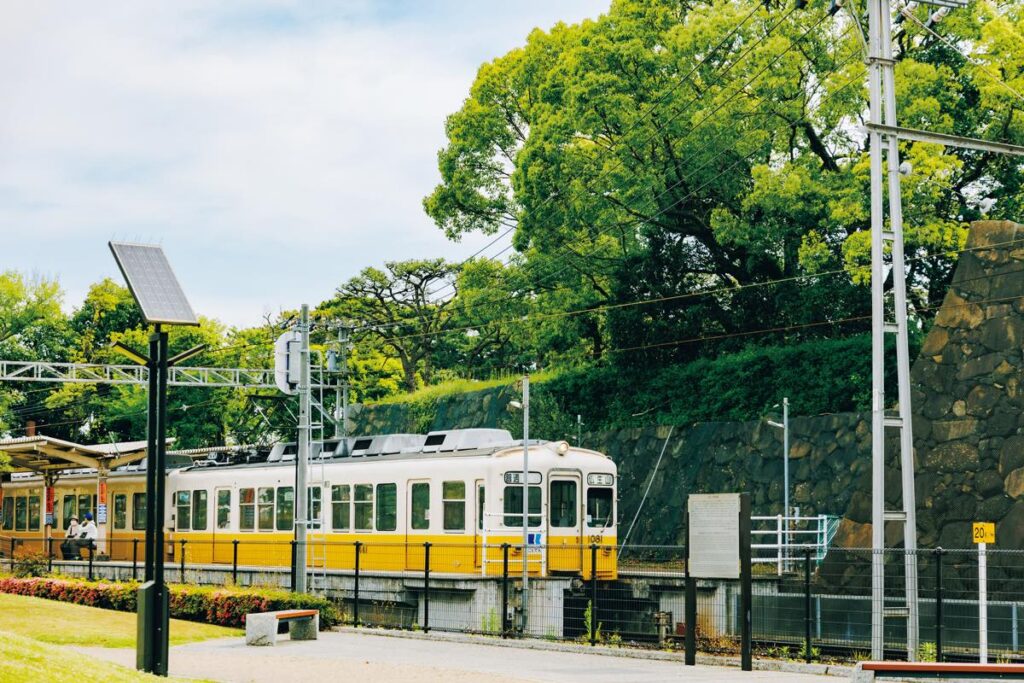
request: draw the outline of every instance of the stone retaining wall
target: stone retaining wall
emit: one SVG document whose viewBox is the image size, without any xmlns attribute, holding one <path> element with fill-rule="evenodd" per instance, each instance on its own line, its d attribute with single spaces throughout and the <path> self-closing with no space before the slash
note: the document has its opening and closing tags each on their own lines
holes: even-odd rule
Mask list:
<svg viewBox="0 0 1024 683">
<path fill-rule="evenodd" d="M 916 489 L 920 546 L 968 547 L 970 522 L 977 520 L 995 521 L 999 548 L 1024 548 L 1024 339 L 1024 228 L 1011 222 L 975 222 L 944 303 L 912 369 L 913 419 L 917 464 Z M 610 454 L 620 469 L 620 534 L 625 534 L 650 481 L 650 491 L 629 542 L 657 544 L 682 542 L 682 505 L 688 492 L 750 491 L 755 514 L 772 515 L 782 513 L 782 431 L 763 422 L 657 426 L 583 434 L 583 445 Z M 870 547 L 870 416 L 857 413 L 791 418 L 791 503 L 807 514 L 840 514 L 844 516 L 836 542 L 847 547 Z M 403 404 L 365 407 L 357 417 L 360 433 L 498 426 L 514 389 L 502 388 L 441 399 L 434 414 L 418 416 Z M 898 506 L 899 478 L 895 457 L 885 473 L 889 507 Z M 890 437 L 886 450 L 896 455 L 897 443 Z M 664 457 L 657 462 L 667 439 Z"/>
</svg>

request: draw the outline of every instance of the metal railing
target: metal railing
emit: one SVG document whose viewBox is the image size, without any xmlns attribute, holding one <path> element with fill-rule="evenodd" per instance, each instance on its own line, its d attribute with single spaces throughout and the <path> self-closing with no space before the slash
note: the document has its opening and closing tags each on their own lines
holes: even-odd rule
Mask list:
<svg viewBox="0 0 1024 683">
<path fill-rule="evenodd" d="M 752 516 L 752 563 L 775 564 L 777 576 L 792 571 L 809 550 L 816 563 L 823 561 L 839 525 L 840 517 L 833 515 L 801 516 Z"/>
<path fill-rule="evenodd" d="M 610 545 L 543 545 L 544 557 L 558 569 L 530 578 L 528 624 L 522 625 L 522 544 L 422 543 L 323 541 L 325 569 L 321 592 L 337 604 L 348 624 L 449 631 L 681 650 L 690 629 L 700 652 L 738 654 L 741 634 L 740 582 L 734 579 L 687 578 L 684 546 L 630 546 L 627 558 Z M 823 661 L 848 661 L 867 657 L 872 643 L 871 564 L 880 552 L 886 576 L 883 608 L 893 613 L 905 611 L 902 573 L 908 558 L 916 564 L 919 578 L 918 624 L 922 639 L 917 658 L 927 661 L 977 661 L 987 649 L 993 657 L 1015 662 L 1024 658 L 1024 551 L 987 550 L 987 565 L 982 565 L 977 549 L 901 551 L 832 547 L 820 558 L 812 548 L 828 546 L 815 541 L 798 553 L 789 545 L 785 558 L 790 570 L 781 575 L 754 573 L 752 608 L 752 636 L 755 655 Z M 185 585 L 229 585 L 287 589 L 296 585 L 290 564 L 295 558 L 295 543 L 254 538 L 217 541 L 175 539 L 165 547 L 168 580 Z M 141 580 L 144 572 L 144 544 L 137 539 L 107 540 L 105 554 L 81 552 L 78 559 L 65 559 L 58 539 L 0 537 L 0 571 L 119 581 Z M 906 616 L 888 619 L 884 636 L 886 658 L 906 658 Z M 687 623 L 688 582 L 692 582 L 697 610 L 692 622 Z M 828 537 L 828 523 L 810 525 Z M 479 568 L 486 555 L 488 571 L 482 576 Z M 0 586 L 16 581 L 0 575 Z"/>
</svg>

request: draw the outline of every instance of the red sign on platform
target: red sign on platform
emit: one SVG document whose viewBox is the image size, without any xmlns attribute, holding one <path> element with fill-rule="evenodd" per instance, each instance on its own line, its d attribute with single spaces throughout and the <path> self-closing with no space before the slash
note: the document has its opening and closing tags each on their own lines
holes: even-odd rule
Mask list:
<svg viewBox="0 0 1024 683">
<path fill-rule="evenodd" d="M 48 515 L 52 515 L 54 510 L 55 490 L 52 486 L 46 487 L 46 492 L 45 513 Z"/>
<path fill-rule="evenodd" d="M 107 483 L 104 479 L 99 482 L 99 493 L 98 491 L 99 504 L 106 504 L 107 500 Z"/>
</svg>

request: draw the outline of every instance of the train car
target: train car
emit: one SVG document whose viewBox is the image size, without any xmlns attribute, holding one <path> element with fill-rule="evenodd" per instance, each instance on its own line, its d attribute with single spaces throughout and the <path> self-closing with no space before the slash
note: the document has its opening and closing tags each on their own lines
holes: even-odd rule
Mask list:
<svg viewBox="0 0 1024 683">
<path fill-rule="evenodd" d="M 395 434 L 313 443 L 307 487 L 308 532 L 307 563 L 312 569 L 352 569 L 358 543 L 362 571 L 422 571 L 429 542 L 431 571 L 494 576 L 503 573 L 503 544 L 510 544 L 509 568 L 521 573 L 523 558 L 523 444 L 505 430 L 471 429 L 416 434 Z M 221 452 L 168 472 L 165 526 L 167 559 L 178 561 L 183 551 L 188 563 L 233 563 L 248 566 L 289 566 L 295 523 L 295 443 L 284 443 L 257 457 L 229 458 Z M 598 544 L 597 577 L 616 579 L 616 466 L 606 455 L 560 442 L 533 441 L 529 444 L 527 569 L 531 575 L 591 575 L 590 544 Z M 107 481 L 108 518 L 100 549 L 113 560 L 131 560 L 141 549 L 146 521 L 144 468 L 137 465 L 108 473 Z M 0 536 L 16 538 L 26 547 L 43 550 L 43 485 L 38 475 L 15 475 L 4 485 Z M 55 484 L 53 537 L 58 545 L 71 516 L 97 509 L 97 479 L 94 471 L 78 471 L 62 475 Z"/>
<path fill-rule="evenodd" d="M 59 546 L 65 536 L 72 516 L 84 521 L 86 513 L 97 514 L 99 494 L 96 471 L 84 469 L 67 472 L 57 479 L 53 487 L 53 521 L 50 531 L 51 543 L 46 542 L 44 489 L 42 478 L 34 474 L 17 473 L 10 476 L 12 480 L 3 484 L 0 514 L 0 536 L 15 539 L 17 545 L 25 551 L 46 552 L 51 544 L 53 554 L 60 556 Z M 143 540 L 146 520 L 145 475 L 137 465 L 109 472 L 105 483 L 108 506 L 108 517 L 101 549 L 104 555 L 115 560 L 132 560 L 135 549 L 134 539 Z"/>
</svg>

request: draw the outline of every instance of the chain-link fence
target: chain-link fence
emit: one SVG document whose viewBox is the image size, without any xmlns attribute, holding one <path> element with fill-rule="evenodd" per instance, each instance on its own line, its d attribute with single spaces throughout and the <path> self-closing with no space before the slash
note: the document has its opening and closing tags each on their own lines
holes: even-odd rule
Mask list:
<svg viewBox="0 0 1024 683">
<path fill-rule="evenodd" d="M 740 580 L 692 579 L 696 608 L 695 624 L 686 624 L 686 548 L 679 546 L 613 546 L 569 544 L 530 546 L 524 555 L 522 544 L 503 543 L 336 541 L 311 537 L 305 546 L 307 590 L 335 599 L 350 624 L 574 641 L 596 644 L 683 649 L 687 629 L 692 627 L 699 652 L 739 653 L 742 620 Z M 908 615 L 904 580 L 908 566 L 916 570 L 918 583 L 916 609 L 920 643 L 916 657 L 923 660 L 968 661 L 979 659 L 980 604 L 986 607 L 988 652 L 993 659 L 1021 660 L 1021 628 L 1024 617 L 1024 552 L 987 550 L 987 596 L 980 602 L 978 550 L 954 550 L 884 551 L 884 645 L 887 658 L 906 658 Z M 777 563 L 755 566 L 752 582 L 752 637 L 755 654 L 820 661 L 866 659 L 872 644 L 872 550 L 831 548 L 824 556 L 810 550 L 787 560 L 781 572 Z M 300 547 L 288 539 L 169 539 L 164 546 L 165 580 L 179 583 L 289 588 L 296 584 L 294 565 Z M 27 562 L 33 571 L 107 580 L 143 580 L 145 572 L 145 543 L 137 538 L 99 540 L 95 548 L 58 539 L 0 537 L 0 570 L 19 572 Z"/>
</svg>

